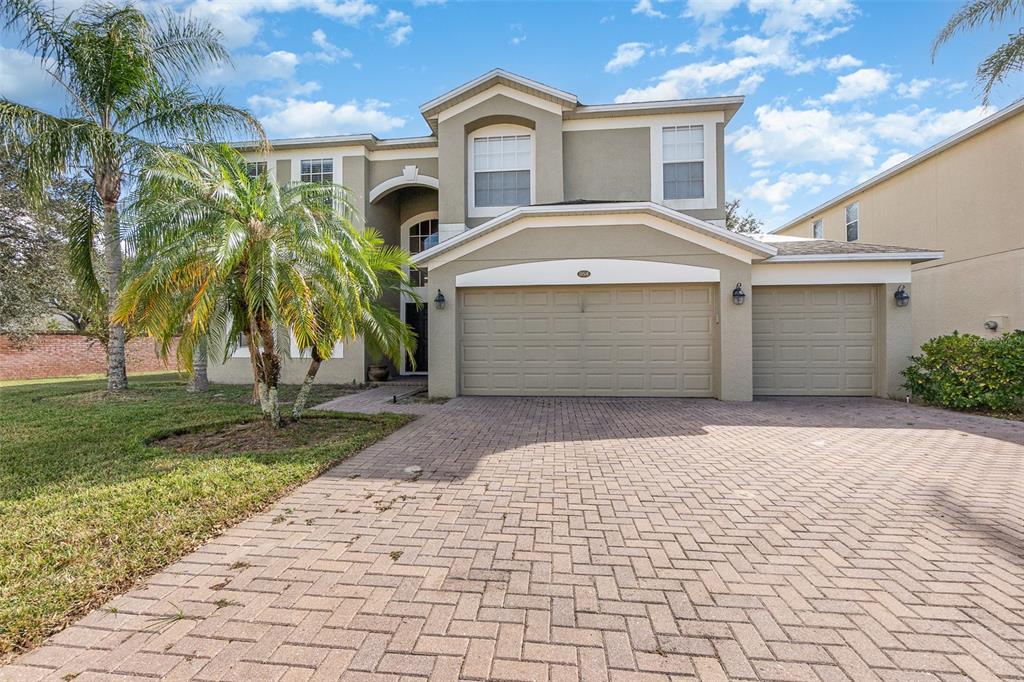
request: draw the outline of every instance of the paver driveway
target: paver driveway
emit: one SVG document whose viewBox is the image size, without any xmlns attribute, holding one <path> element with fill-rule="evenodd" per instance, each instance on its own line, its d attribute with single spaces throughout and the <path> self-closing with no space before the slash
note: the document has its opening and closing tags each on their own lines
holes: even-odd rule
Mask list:
<svg viewBox="0 0 1024 682">
<path fill-rule="evenodd" d="M 1024 678 L 1024 425 L 950 414 L 879 400 L 776 400 L 742 404 L 684 400 L 460 399 L 393 435 L 198 550 L 0 672 L 2 678 L 98 679 L 104 672 L 199 679 L 590 679 L 788 679 L 984 680 Z M 179 607 L 186 618 L 156 622 Z"/>
</svg>

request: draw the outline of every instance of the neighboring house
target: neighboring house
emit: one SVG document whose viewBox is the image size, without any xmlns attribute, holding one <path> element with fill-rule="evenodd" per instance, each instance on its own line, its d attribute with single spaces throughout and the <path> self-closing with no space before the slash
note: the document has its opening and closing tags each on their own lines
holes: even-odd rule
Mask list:
<svg viewBox="0 0 1024 682">
<path fill-rule="evenodd" d="M 945 251 L 943 259 L 916 264 L 913 268 L 913 342 L 915 349 L 930 338 L 955 331 L 989 336 L 1024 327 L 1024 99 L 858 185 L 775 230 L 776 234 L 857 242 L 925 244 Z"/>
<path fill-rule="evenodd" d="M 899 373 L 911 349 L 910 308 L 896 305 L 896 289 L 910 283 L 911 264 L 942 256 L 931 251 L 835 242 L 758 239 L 725 231 L 724 129 L 743 102 L 740 96 L 628 104 L 582 105 L 573 94 L 496 69 L 429 102 L 420 109 L 432 132 L 427 137 L 383 140 L 370 135 L 277 140 L 268 156 L 249 152 L 254 172 L 269 172 L 278 182 L 331 180 L 349 187 L 366 222 L 415 254 L 412 277 L 427 305 L 394 300 L 405 320 L 421 334 L 415 371 L 428 373 L 430 394 L 687 396 L 749 401 L 754 394 L 885 395 L 899 392 Z M 363 344 L 355 339 L 321 368 L 322 381 L 363 381 L 366 363 Z M 249 381 L 252 372 L 244 356 L 209 367 L 212 380 Z M 284 381 L 299 382 L 306 365 L 293 346 L 284 363 Z"/>
</svg>

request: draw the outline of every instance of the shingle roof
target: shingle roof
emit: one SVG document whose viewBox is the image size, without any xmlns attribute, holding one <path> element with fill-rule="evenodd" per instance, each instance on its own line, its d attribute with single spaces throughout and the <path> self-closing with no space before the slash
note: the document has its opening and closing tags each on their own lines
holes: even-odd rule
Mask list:
<svg viewBox="0 0 1024 682">
<path fill-rule="evenodd" d="M 884 245 L 856 242 L 845 242 L 826 240 L 810 240 L 778 241 L 766 241 L 777 248 L 779 256 L 830 255 L 861 254 L 916 253 L 935 251 L 932 249 L 918 248 L 889 245 Z"/>
</svg>

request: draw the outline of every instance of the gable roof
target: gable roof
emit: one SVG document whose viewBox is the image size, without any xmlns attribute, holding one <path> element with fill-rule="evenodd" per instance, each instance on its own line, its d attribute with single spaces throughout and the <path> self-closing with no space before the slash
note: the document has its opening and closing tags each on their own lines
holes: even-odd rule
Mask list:
<svg viewBox="0 0 1024 682">
<path fill-rule="evenodd" d="M 989 116 L 896 165 L 878 174 L 806 212 L 798 217 L 770 231 L 774 233 L 783 231 L 807 220 L 858 194 L 935 156 L 950 148 L 968 140 L 1001 122 L 1024 112 L 1024 97 Z"/>
<path fill-rule="evenodd" d="M 431 100 L 420 107 L 421 114 L 433 126 L 440 112 L 496 85 L 504 85 L 559 104 L 566 109 L 574 108 L 578 103 L 576 95 L 546 85 L 500 68 L 496 68 Z"/>
<path fill-rule="evenodd" d="M 412 263 L 418 266 L 423 265 L 457 248 L 477 240 L 503 227 L 531 217 L 584 216 L 610 216 L 636 214 L 645 214 L 654 218 L 664 220 L 720 242 L 723 248 L 732 247 L 748 253 L 755 258 L 762 259 L 776 255 L 777 249 L 772 245 L 748 236 L 732 232 L 713 224 L 648 201 L 632 202 L 569 203 L 525 206 L 514 209 L 492 219 L 477 227 L 465 231 L 413 256 Z"/>
<path fill-rule="evenodd" d="M 859 242 L 845 242 L 829 240 L 791 237 L 769 234 L 757 236 L 759 240 L 774 245 L 778 253 L 764 263 L 788 262 L 871 260 L 907 260 L 918 262 L 942 258 L 945 253 L 932 249 L 874 244 Z"/>
</svg>

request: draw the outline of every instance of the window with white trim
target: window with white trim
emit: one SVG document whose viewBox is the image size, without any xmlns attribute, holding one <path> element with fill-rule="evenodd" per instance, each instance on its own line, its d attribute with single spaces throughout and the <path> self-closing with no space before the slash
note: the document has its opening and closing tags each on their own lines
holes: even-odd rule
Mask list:
<svg viewBox="0 0 1024 682">
<path fill-rule="evenodd" d="M 246 173 L 251 178 L 255 178 L 262 175 L 266 175 L 268 165 L 266 161 L 256 161 L 254 162 L 246 162 Z"/>
<path fill-rule="evenodd" d="M 497 207 L 513 207 L 531 204 L 532 140 L 531 135 L 502 135 L 498 136 L 478 137 L 472 139 L 473 205 L 478 208 Z"/>
<path fill-rule="evenodd" d="M 846 222 L 846 240 L 849 242 L 857 241 L 859 238 L 859 201 L 846 206 L 845 212 Z"/>
<path fill-rule="evenodd" d="M 437 239 L 430 238 L 438 234 L 439 224 L 438 219 L 429 219 L 415 223 L 409 227 L 409 253 L 415 255 L 435 244 Z M 426 287 L 428 282 L 427 271 L 410 266 L 410 287 Z"/>
<path fill-rule="evenodd" d="M 328 184 L 333 182 L 333 159 L 329 158 L 315 159 L 301 160 L 300 165 L 300 180 L 304 182 Z"/>
<path fill-rule="evenodd" d="M 813 238 L 818 239 L 823 239 L 823 219 L 815 219 L 812 224 L 812 230 Z"/>
<path fill-rule="evenodd" d="M 697 199 L 704 198 L 704 127 L 700 125 L 663 127 L 662 132 L 663 195 L 664 200 Z"/>
</svg>

